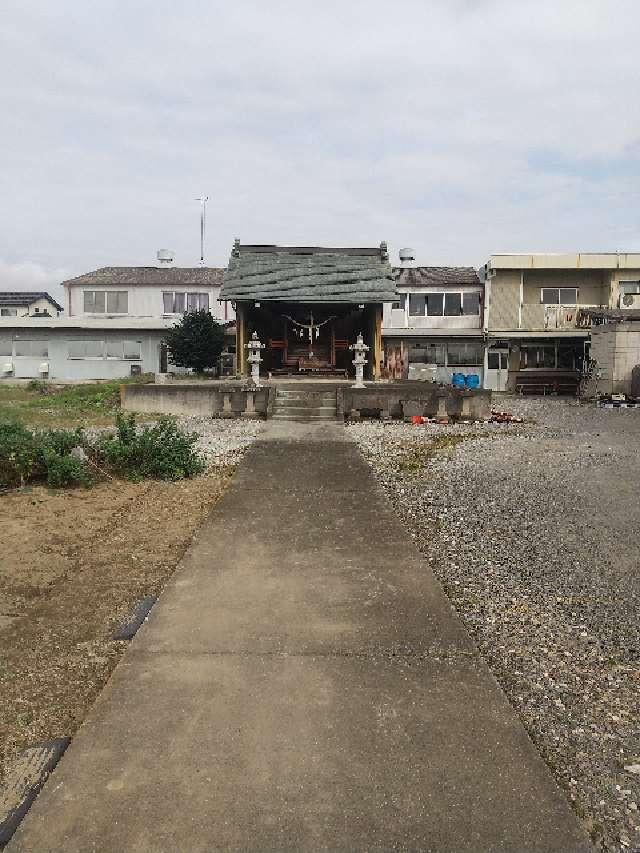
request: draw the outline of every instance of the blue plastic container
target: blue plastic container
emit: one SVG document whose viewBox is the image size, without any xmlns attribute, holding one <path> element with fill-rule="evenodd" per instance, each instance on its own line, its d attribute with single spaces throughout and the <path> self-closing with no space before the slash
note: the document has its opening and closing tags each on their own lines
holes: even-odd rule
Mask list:
<svg viewBox="0 0 640 853">
<path fill-rule="evenodd" d="M 466 383 L 465 383 L 468 388 L 478 388 L 480 384 L 480 377 L 476 374 L 468 374 L 465 379 L 466 379 Z"/>
<path fill-rule="evenodd" d="M 466 384 L 465 379 L 465 375 L 461 373 L 455 372 L 452 375 L 452 385 L 459 387 L 465 387 Z"/>
</svg>

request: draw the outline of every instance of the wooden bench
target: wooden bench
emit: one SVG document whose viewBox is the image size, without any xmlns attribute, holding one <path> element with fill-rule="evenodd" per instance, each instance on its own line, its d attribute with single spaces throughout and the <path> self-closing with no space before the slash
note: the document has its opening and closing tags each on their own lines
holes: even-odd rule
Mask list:
<svg viewBox="0 0 640 853">
<path fill-rule="evenodd" d="M 558 394 L 577 395 L 579 389 L 580 375 L 574 371 L 551 371 L 537 370 L 535 371 L 519 371 L 516 376 L 516 392 L 522 394 L 530 393 L 547 394 Z"/>
</svg>

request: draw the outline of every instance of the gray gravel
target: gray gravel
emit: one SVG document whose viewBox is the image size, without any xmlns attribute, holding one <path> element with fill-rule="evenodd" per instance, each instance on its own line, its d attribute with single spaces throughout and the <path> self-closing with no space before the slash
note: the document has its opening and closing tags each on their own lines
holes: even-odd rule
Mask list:
<svg viewBox="0 0 640 853">
<path fill-rule="evenodd" d="M 255 440 L 264 428 L 264 422 L 260 421 L 237 419 L 217 419 L 202 417 L 178 417 L 178 422 L 187 432 L 198 432 L 199 436 L 196 448 L 205 458 L 211 467 L 223 467 L 236 464 L 244 454 L 246 450 Z"/>
<path fill-rule="evenodd" d="M 517 425 L 420 426 L 372 423 L 350 424 L 349 431 L 371 463 L 390 501 L 401 515 L 557 779 L 599 846 L 606 851 L 640 850 L 640 625 L 638 615 L 640 595 L 639 541 L 640 525 L 640 410 L 603 410 L 557 399 L 497 397 L 494 406 L 535 421 Z M 442 435 L 465 438 L 460 443 L 431 452 L 434 439 L 443 445 Z"/>
</svg>

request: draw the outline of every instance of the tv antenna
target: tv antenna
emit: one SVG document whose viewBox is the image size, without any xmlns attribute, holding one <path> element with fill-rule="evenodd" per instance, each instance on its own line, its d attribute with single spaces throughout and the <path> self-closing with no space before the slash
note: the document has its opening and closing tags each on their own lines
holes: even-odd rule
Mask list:
<svg viewBox="0 0 640 853">
<path fill-rule="evenodd" d="M 200 201 L 201 205 L 200 239 L 201 245 L 200 265 L 204 267 L 204 242 L 205 234 L 206 212 L 206 205 L 210 197 L 202 195 L 195 200 Z"/>
</svg>

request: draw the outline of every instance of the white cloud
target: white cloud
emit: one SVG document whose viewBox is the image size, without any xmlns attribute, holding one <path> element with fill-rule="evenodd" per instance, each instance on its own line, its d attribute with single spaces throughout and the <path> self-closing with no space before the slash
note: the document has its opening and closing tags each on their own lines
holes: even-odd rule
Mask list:
<svg viewBox="0 0 640 853">
<path fill-rule="evenodd" d="M 61 304 L 64 305 L 61 282 L 70 277 L 68 271 L 61 269 L 46 269 L 39 265 L 31 262 L 15 263 L 10 263 L 0 258 L 0 291 L 46 291 Z"/>
<path fill-rule="evenodd" d="M 218 0 L 138 0 L 125 4 L 111 0 L 82 5 L 68 0 L 4 0 L 0 60 L 0 102 L 5 127 L 0 138 L 0 254 L 53 269 L 63 267 L 81 271 L 108 264 L 152 263 L 160 245 L 175 249 L 178 263 L 194 263 L 199 255 L 197 194 L 210 194 L 208 260 L 225 264 L 234 235 L 246 241 L 304 243 L 414 245 L 422 262 L 482 263 L 495 250 L 620 248 L 639 239 L 630 211 L 637 209 L 640 126 L 638 44 L 640 8 L 634 0 L 618 0 L 613 11 L 608 0 L 396 0 L 324 0 L 238 0 L 234 5 Z"/>
</svg>

